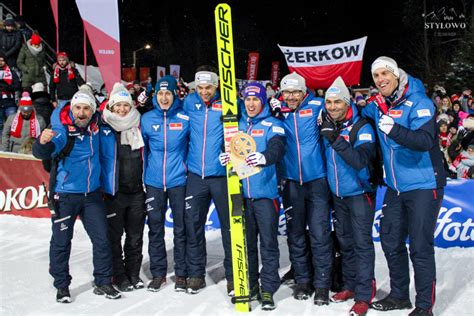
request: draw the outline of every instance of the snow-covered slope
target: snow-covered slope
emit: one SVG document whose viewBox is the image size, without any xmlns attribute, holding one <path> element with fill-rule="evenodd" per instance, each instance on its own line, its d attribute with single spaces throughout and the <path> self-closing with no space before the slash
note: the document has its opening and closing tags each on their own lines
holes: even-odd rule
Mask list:
<svg viewBox="0 0 474 316">
<path fill-rule="evenodd" d="M 172 269 L 172 230 L 166 229 L 166 237 L 169 266 L 168 283 L 164 289 L 156 293 L 140 290 L 124 293 L 122 299 L 113 301 L 93 294 L 91 289 L 92 275 L 92 257 L 91 244 L 80 221 L 76 221 L 70 265 L 70 269 L 73 280 L 70 288 L 73 299 L 72 304 L 60 304 L 55 302 L 56 291 L 52 285 L 52 279 L 48 273 L 48 253 L 50 234 L 50 221 L 46 219 L 37 219 L 3 215 L 0 219 L 0 315 L 167 315 L 230 315 L 237 314 L 226 294 L 226 285 L 222 263 L 222 249 L 219 230 L 207 232 L 208 249 L 207 286 L 201 293 L 194 295 L 174 292 L 174 277 Z M 438 275 L 437 300 L 434 311 L 435 315 L 474 315 L 474 248 L 458 248 L 442 249 L 436 248 L 436 254 Z M 254 303 L 252 315 L 347 315 L 353 302 L 334 304 L 325 307 L 316 307 L 311 301 L 297 301 L 292 298 L 292 290 L 288 287 L 283 285 L 275 295 L 277 310 L 270 312 L 261 311 L 259 305 Z M 385 296 L 389 289 L 388 271 L 380 244 L 376 242 L 376 258 L 377 298 Z M 288 270 L 289 266 L 288 252 L 285 237 L 279 237 L 281 254 L 280 263 L 280 275 Z M 142 277 L 146 283 L 151 278 L 148 270 L 147 239 L 147 228 L 146 229 Z M 377 312 L 370 309 L 368 315 L 407 315 L 408 311 L 400 312 Z M 411 296 L 414 303 L 414 288 L 412 283 Z"/>
</svg>

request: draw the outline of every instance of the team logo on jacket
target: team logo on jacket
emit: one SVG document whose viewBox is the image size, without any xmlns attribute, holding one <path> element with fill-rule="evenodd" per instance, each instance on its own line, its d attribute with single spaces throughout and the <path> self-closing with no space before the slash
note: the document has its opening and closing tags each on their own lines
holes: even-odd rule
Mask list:
<svg viewBox="0 0 474 316">
<path fill-rule="evenodd" d="M 251 131 L 251 136 L 256 137 L 262 137 L 264 134 L 264 130 L 256 129 L 255 129 Z"/>
<path fill-rule="evenodd" d="M 389 116 L 393 118 L 400 118 L 402 116 L 403 112 L 403 110 L 390 110 L 389 112 Z"/>
<path fill-rule="evenodd" d="M 159 130 L 160 125 L 152 125 L 152 129 L 153 128 L 155 132 Z"/>
<path fill-rule="evenodd" d="M 112 131 L 108 129 L 104 129 L 103 132 L 107 137 L 111 132 Z"/>
<path fill-rule="evenodd" d="M 183 127 L 182 123 L 170 123 L 169 125 L 169 129 L 172 130 L 182 130 L 183 128 Z"/>
<path fill-rule="evenodd" d="M 312 109 L 305 109 L 307 110 L 303 110 L 299 111 L 299 116 L 302 117 L 309 117 L 313 116 L 313 112 Z"/>
<path fill-rule="evenodd" d="M 199 103 L 196 103 L 195 106 L 197 109 L 198 110 L 200 110 L 200 107 L 203 106 Z"/>
<path fill-rule="evenodd" d="M 213 103 L 212 106 L 212 110 L 217 111 L 222 111 L 222 104 L 220 103 Z"/>
</svg>

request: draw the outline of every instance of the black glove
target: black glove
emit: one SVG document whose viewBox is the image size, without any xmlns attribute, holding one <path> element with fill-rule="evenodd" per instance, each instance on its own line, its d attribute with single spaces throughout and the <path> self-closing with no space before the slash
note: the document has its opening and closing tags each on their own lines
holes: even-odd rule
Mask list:
<svg viewBox="0 0 474 316">
<path fill-rule="evenodd" d="M 339 135 L 339 131 L 333 123 L 327 120 L 324 120 L 320 127 L 320 134 L 324 137 L 328 139 L 328 140 L 331 144 L 336 140 Z"/>
</svg>

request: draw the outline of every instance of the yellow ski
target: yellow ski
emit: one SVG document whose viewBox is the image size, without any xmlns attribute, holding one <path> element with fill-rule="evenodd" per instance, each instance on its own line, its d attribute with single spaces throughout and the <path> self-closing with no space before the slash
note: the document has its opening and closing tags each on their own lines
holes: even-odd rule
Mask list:
<svg viewBox="0 0 474 316">
<path fill-rule="evenodd" d="M 219 4 L 215 10 L 215 18 L 219 71 L 224 134 L 226 152 L 230 153 L 230 140 L 238 131 L 238 116 L 237 93 L 235 76 L 232 24 L 231 17 L 231 7 L 227 4 Z M 241 192 L 240 180 L 236 173 L 231 171 L 232 167 L 231 162 L 226 166 L 231 236 L 232 262 L 234 281 L 234 289 L 235 295 L 232 300 L 235 304 L 236 310 L 242 312 L 250 312 L 250 307 L 247 253 L 245 241 L 245 224 L 243 210 L 243 200 Z"/>
</svg>

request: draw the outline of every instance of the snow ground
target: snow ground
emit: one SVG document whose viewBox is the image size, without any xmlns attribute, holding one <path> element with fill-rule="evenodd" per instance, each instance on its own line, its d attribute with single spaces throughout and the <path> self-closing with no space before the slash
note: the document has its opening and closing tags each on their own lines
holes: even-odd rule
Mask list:
<svg viewBox="0 0 474 316">
<path fill-rule="evenodd" d="M 201 293 L 194 295 L 174 292 L 172 264 L 172 230 L 167 228 L 166 235 L 169 262 L 168 275 L 168 283 L 164 289 L 157 293 L 140 290 L 124 293 L 121 300 L 108 300 L 101 296 L 94 295 L 91 288 L 92 276 L 92 254 L 90 241 L 79 221 L 75 227 L 70 267 L 73 278 L 70 289 L 73 297 L 73 304 L 60 304 L 55 302 L 55 290 L 48 272 L 48 251 L 50 235 L 50 221 L 46 219 L 38 219 L 4 215 L 0 219 L 0 315 L 167 315 L 238 315 L 226 294 L 226 285 L 222 263 L 222 249 L 219 231 L 207 231 L 208 251 L 207 286 Z M 434 309 L 435 315 L 474 315 L 474 248 L 454 248 L 446 249 L 436 248 L 436 255 L 438 273 L 437 302 Z M 262 311 L 256 302 L 250 315 L 348 315 L 352 302 L 334 304 L 324 307 L 314 306 L 312 300 L 298 302 L 291 297 L 292 291 L 288 286 L 282 286 L 275 295 L 277 310 L 270 312 Z M 388 271 L 380 244 L 376 242 L 376 275 L 378 289 L 376 299 L 385 296 L 389 289 Z M 289 268 L 288 252 L 285 237 L 279 237 L 281 255 L 280 262 L 280 275 L 284 274 Z M 150 279 L 147 249 L 147 229 L 146 227 L 142 277 L 146 283 Z M 407 315 L 409 311 L 397 312 L 377 312 L 370 309 L 368 315 L 382 315 L 386 316 Z M 411 290 L 411 298 L 414 303 L 414 288 L 412 283 Z"/>
</svg>

